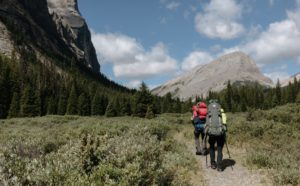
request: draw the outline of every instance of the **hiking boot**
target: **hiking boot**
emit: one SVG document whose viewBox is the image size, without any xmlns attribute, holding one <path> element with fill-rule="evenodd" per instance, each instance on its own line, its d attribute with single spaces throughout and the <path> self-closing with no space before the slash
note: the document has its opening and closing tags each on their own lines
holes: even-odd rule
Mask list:
<svg viewBox="0 0 300 186">
<path fill-rule="evenodd" d="M 198 151 L 197 150 L 196 155 L 202 155 L 202 153 Z"/>
<path fill-rule="evenodd" d="M 226 168 L 221 164 L 218 163 L 217 166 L 217 171 L 221 172 L 222 171 Z"/>
<path fill-rule="evenodd" d="M 216 169 L 217 167 L 217 165 L 215 161 L 213 162 L 211 162 L 211 167 L 212 169 Z"/>
<path fill-rule="evenodd" d="M 206 148 L 202 150 L 202 155 L 207 155 L 208 154 L 208 150 Z"/>
</svg>

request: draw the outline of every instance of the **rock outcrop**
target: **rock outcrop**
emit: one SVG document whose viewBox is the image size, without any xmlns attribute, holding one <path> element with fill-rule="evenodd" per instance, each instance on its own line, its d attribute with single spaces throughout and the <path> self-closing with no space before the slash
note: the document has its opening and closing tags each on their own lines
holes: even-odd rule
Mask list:
<svg viewBox="0 0 300 186">
<path fill-rule="evenodd" d="M 273 85 L 272 80 L 262 75 L 257 67 L 255 63 L 250 57 L 245 54 L 241 52 L 235 52 L 230 54 L 225 55 L 213 61 L 208 64 L 198 67 L 191 71 L 186 73 L 175 79 L 170 81 L 163 85 L 152 90 L 152 93 L 157 94 L 155 95 L 163 96 L 170 92 L 174 97 L 178 97 L 185 100 L 191 97 L 200 96 L 207 96 L 209 91 L 222 91 L 226 86 L 229 79 L 232 83 L 239 84 L 243 84 L 251 82 L 257 82 L 262 85 L 269 87 Z"/>
<path fill-rule="evenodd" d="M 99 65 L 94 47 L 91 41 L 91 35 L 87 25 L 85 21 L 81 15 L 80 15 L 78 7 L 77 0 L 47 0 L 49 12 L 53 19 L 56 25 L 57 30 L 61 37 L 65 43 L 72 51 L 72 52 L 76 54 L 77 58 L 84 62 L 88 66 L 93 69 L 99 70 Z"/>
<path fill-rule="evenodd" d="M 13 44 L 10 38 L 9 32 L 6 27 L 1 21 L 0 23 L 0 54 L 7 55 L 5 56 L 11 57 L 11 56 L 13 49 Z"/>
<path fill-rule="evenodd" d="M 9 56 L 14 48 L 17 49 L 21 48 L 35 52 L 37 56 L 45 55 L 43 56 L 54 57 L 63 61 L 67 58 L 70 59 L 74 58 L 81 64 L 87 67 L 98 74 L 100 70 L 100 66 L 97 60 L 96 53 L 91 41 L 91 36 L 87 26 L 84 20 L 80 15 L 77 5 L 77 0 L 8 0 L 0 1 L 0 33 L 6 33 L 0 36 L 0 52 L 8 56 Z"/>
</svg>

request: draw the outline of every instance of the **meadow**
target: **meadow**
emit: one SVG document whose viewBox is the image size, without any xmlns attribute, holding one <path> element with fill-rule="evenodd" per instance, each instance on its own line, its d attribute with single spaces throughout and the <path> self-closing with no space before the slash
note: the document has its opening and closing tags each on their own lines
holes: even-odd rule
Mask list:
<svg viewBox="0 0 300 186">
<path fill-rule="evenodd" d="M 197 169 L 195 162 L 195 157 L 190 155 L 183 144 L 172 138 L 172 133 L 179 131 L 183 121 L 176 116 L 171 117 L 166 115 L 155 119 L 150 120 L 131 117 L 108 118 L 102 117 L 56 116 L 2 120 L 0 122 L 0 179 L 4 184 L 13 185 L 172 185 L 188 185 L 188 180 L 190 172 Z"/>
<path fill-rule="evenodd" d="M 31 118 L 21 118 L 0 120 L 0 184 L 15 185 L 191 185 L 191 175 L 200 168 L 195 158 L 194 152 L 186 146 L 186 141 L 193 141 L 192 127 L 190 121 L 190 114 L 164 114 L 150 120 L 133 117 L 117 117 L 113 118 L 99 117 L 59 116 L 50 116 Z M 262 169 L 267 172 L 274 185 L 300 185 L 300 104 L 289 104 L 265 111 L 255 110 L 245 113 L 228 114 L 228 142 L 231 148 L 245 149 L 246 153 L 243 157 L 244 165 L 251 169 Z M 176 139 L 180 136 L 186 139 Z"/>
<path fill-rule="evenodd" d="M 242 113 L 229 115 L 228 121 L 230 121 L 229 127 L 229 143 L 240 149 L 246 149 L 245 159 L 244 164 L 248 167 L 254 169 L 262 169 L 267 171 L 274 185 L 300 185 L 300 104 L 294 103 L 296 104 L 288 104 L 283 106 L 279 106 L 267 111 L 257 110 L 253 110 L 247 113 Z"/>
</svg>

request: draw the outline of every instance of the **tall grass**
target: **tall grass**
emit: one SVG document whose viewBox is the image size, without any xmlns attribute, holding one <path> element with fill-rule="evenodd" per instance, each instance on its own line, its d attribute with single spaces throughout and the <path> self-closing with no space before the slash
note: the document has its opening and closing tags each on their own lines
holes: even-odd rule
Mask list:
<svg viewBox="0 0 300 186">
<path fill-rule="evenodd" d="M 62 117 L 56 116 L 50 116 L 38 118 L 14 119 L 0 121 L 0 183 L 11 185 L 189 185 L 188 171 L 196 169 L 195 159 L 186 150 L 184 145 L 177 142 L 170 136 L 172 132 L 179 130 L 181 121 L 178 116 L 166 115 L 152 120 L 149 120 L 129 117 L 115 118 L 66 116 Z"/>
<path fill-rule="evenodd" d="M 229 118 L 230 123 L 229 126 L 229 142 L 238 146 L 247 148 L 247 158 L 246 163 L 250 166 L 260 168 L 268 169 L 271 173 L 275 185 L 300 185 L 300 104 L 287 104 L 289 105 L 282 106 L 266 111 L 258 110 L 247 113 L 230 115 Z"/>
</svg>

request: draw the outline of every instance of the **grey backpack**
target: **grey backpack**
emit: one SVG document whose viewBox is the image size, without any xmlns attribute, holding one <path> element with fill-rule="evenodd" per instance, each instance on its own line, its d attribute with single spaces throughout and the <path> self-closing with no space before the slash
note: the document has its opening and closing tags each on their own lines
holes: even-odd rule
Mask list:
<svg viewBox="0 0 300 186">
<path fill-rule="evenodd" d="M 212 101 L 208 106 L 208 111 L 206 123 L 206 132 L 208 135 L 219 136 L 223 135 L 224 134 L 224 130 L 222 122 L 221 114 L 220 109 L 221 111 L 221 107 L 220 104 L 215 101 Z"/>
</svg>

